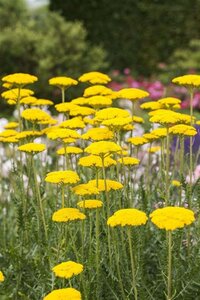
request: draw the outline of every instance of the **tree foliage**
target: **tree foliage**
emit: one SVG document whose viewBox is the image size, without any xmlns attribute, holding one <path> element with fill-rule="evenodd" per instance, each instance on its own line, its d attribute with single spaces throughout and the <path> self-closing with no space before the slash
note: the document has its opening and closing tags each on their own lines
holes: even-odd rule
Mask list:
<svg viewBox="0 0 200 300">
<path fill-rule="evenodd" d="M 41 79 L 38 87 L 39 93 L 48 96 L 48 88 L 43 89 L 49 78 L 56 76 L 68 76 L 77 77 L 88 70 L 101 69 L 105 66 L 105 52 L 100 46 L 92 46 L 86 40 L 87 33 L 81 22 L 67 22 L 57 12 L 48 12 L 48 10 L 43 10 L 35 12 L 31 15 L 27 10 L 25 5 L 22 0 L 15 1 L 16 5 L 11 5 L 14 1 L 10 1 L 0 0 L 0 21 L 1 25 L 0 40 L 0 51 L 1 75 L 17 72 L 25 72 L 37 75 Z M 10 11 L 12 11 L 10 20 Z"/>
<path fill-rule="evenodd" d="M 184 48 L 192 38 L 200 38 L 200 17 L 199 13 L 200 5 L 200 0 L 194 0 L 191 5 L 191 0 L 171 0 L 165 1 L 151 0 L 144 0 L 140 1 L 132 0 L 114 0 L 109 1 L 105 0 L 90 0 L 86 1 L 76 0 L 72 1 L 68 0 L 64 1 L 60 0 L 50 0 L 50 9 L 58 11 L 68 20 L 82 20 L 88 32 L 88 38 L 91 42 L 102 44 L 109 53 L 109 60 L 111 61 L 113 68 L 117 68 L 122 69 L 126 67 L 132 67 L 134 71 L 144 74 L 148 74 L 152 73 L 159 62 L 168 62 L 169 57 L 177 47 Z"/>
</svg>

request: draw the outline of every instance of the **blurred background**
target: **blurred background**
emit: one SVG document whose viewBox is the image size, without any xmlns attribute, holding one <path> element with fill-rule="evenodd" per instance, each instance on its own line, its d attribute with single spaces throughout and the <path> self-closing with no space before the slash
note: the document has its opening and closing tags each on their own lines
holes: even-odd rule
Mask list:
<svg viewBox="0 0 200 300">
<path fill-rule="evenodd" d="M 52 88 L 48 86 L 48 79 L 57 75 L 77 77 L 83 73 L 93 70 L 97 70 L 109 73 L 114 80 L 113 86 L 116 90 L 124 86 L 143 87 L 151 91 L 154 98 L 158 98 L 174 76 L 200 71 L 200 0 L 170 0 L 163 1 L 155 0 L 100 0 L 64 0 L 0 0 L 0 69 L 1 77 L 6 74 L 17 72 L 25 72 L 37 75 L 39 79 L 36 89 L 40 97 L 57 97 L 52 92 Z M 72 87 L 70 97 L 78 96 Z M 200 95 L 198 95 L 198 104 L 199 105 Z"/>
</svg>

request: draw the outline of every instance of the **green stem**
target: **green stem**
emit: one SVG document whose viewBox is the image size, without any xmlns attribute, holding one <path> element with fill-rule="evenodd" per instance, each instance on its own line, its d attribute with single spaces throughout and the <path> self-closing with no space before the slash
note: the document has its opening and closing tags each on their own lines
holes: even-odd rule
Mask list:
<svg viewBox="0 0 200 300">
<path fill-rule="evenodd" d="M 167 286 L 167 300 L 172 300 L 172 233 L 169 229 L 168 233 L 168 237 L 167 235 L 168 241 L 168 269 Z"/>
<path fill-rule="evenodd" d="M 62 208 L 66 207 L 65 206 L 65 187 L 63 183 L 61 186 L 62 202 Z"/>
<path fill-rule="evenodd" d="M 169 146 L 170 148 L 169 137 L 169 127 L 167 126 L 166 144 L 166 168 L 165 172 L 166 170 L 165 185 L 165 205 L 166 207 L 169 203 L 169 184 L 170 186 L 169 177 L 169 173 L 170 159 Z"/>
<path fill-rule="evenodd" d="M 131 235 L 131 227 L 128 227 L 127 232 L 128 237 L 129 249 L 131 261 L 132 277 L 132 284 L 134 292 L 134 299 L 137 300 L 138 300 L 138 295 L 136 283 L 136 272 L 134 258 L 134 251 L 132 246 Z"/>
<path fill-rule="evenodd" d="M 192 207 L 191 206 L 192 196 L 192 179 L 193 167 L 192 146 L 193 142 L 193 138 L 191 135 L 190 139 L 189 156 L 189 187 L 189 191 L 188 208 Z M 192 87 L 190 90 L 190 124 L 192 127 L 193 123 L 193 94 L 194 92 Z"/>
<path fill-rule="evenodd" d="M 45 236 L 46 242 L 48 238 L 47 232 L 47 229 L 45 219 L 42 203 L 42 199 L 41 198 L 39 186 L 38 184 L 36 171 L 34 161 L 33 156 L 33 154 L 31 158 L 32 160 L 32 166 L 34 177 L 36 191 L 38 202 L 39 208 L 39 212 L 40 212 L 43 225 L 44 229 Z M 39 215 L 38 218 L 40 218 Z"/>
<path fill-rule="evenodd" d="M 65 88 L 61 88 L 62 96 L 62 103 L 66 102 L 65 101 Z"/>
</svg>

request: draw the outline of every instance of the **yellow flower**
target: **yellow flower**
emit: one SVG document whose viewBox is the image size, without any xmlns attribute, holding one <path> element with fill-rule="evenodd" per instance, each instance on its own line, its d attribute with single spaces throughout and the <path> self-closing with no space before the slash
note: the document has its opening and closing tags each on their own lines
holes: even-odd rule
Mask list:
<svg viewBox="0 0 200 300">
<path fill-rule="evenodd" d="M 167 129 L 165 128 L 159 128 L 152 130 L 150 133 L 158 137 L 159 138 L 161 138 L 166 137 L 167 133 Z"/>
<path fill-rule="evenodd" d="M 176 84 L 181 85 L 192 87 L 199 87 L 200 85 L 200 75 L 190 74 L 186 75 L 185 75 L 177 77 L 172 80 L 172 82 Z"/>
<path fill-rule="evenodd" d="M 109 98 L 105 96 L 99 95 L 94 95 L 96 96 L 92 96 L 85 99 L 85 104 L 93 107 L 98 108 L 109 106 L 113 105 L 112 104 L 112 100 Z"/>
<path fill-rule="evenodd" d="M 134 136 L 136 137 L 132 137 L 128 139 L 128 143 L 130 143 L 134 145 L 135 146 L 140 146 L 145 144 L 149 142 L 148 141 L 146 138 L 138 136 Z"/>
<path fill-rule="evenodd" d="M 17 85 L 22 86 L 36 82 L 38 79 L 37 77 L 29 74 L 23 73 L 13 73 L 15 74 L 11 74 L 3 77 L 2 80 L 3 82 L 7 82 L 8 83 Z"/>
<path fill-rule="evenodd" d="M 6 279 L 5 278 L 2 271 L 0 271 L 0 282 L 2 282 Z"/>
<path fill-rule="evenodd" d="M 85 123 L 78 117 L 74 117 L 74 118 L 64 121 L 58 126 L 60 127 L 67 128 L 76 129 L 83 128 L 85 127 Z"/>
<path fill-rule="evenodd" d="M 133 208 L 129 208 L 127 209 L 122 209 L 115 212 L 113 216 L 109 217 L 106 224 L 112 227 L 119 226 L 125 227 L 123 226 L 138 226 L 146 224 L 146 223 L 148 219 L 145 213 L 137 209 Z"/>
<path fill-rule="evenodd" d="M 193 126 L 182 124 L 178 124 L 180 125 L 173 125 L 175 126 L 170 127 L 169 131 L 170 133 L 175 135 L 190 136 L 195 136 L 197 134 L 197 130 Z"/>
<path fill-rule="evenodd" d="M 130 113 L 127 111 L 123 109 L 112 107 L 108 108 L 106 108 L 96 112 L 95 118 L 95 121 L 101 122 L 105 120 L 116 118 L 123 117 L 121 118 L 125 118 L 130 117 Z"/>
<path fill-rule="evenodd" d="M 68 86 L 77 85 L 78 83 L 78 81 L 73 79 L 69 77 L 62 76 L 60 77 L 54 77 L 49 80 L 49 84 L 55 86 L 57 86 L 61 88 L 67 88 Z"/>
<path fill-rule="evenodd" d="M 72 99 L 70 103 L 74 105 L 83 106 L 87 105 L 86 104 L 86 99 L 83 97 L 78 97 L 74 99 Z"/>
<path fill-rule="evenodd" d="M 50 139 L 54 140 L 59 139 L 71 138 L 76 139 L 80 138 L 80 134 L 75 131 L 75 130 L 61 128 L 57 128 L 47 133 L 47 137 Z"/>
<path fill-rule="evenodd" d="M 37 106 L 50 106 L 54 104 L 54 102 L 50 100 L 46 99 L 36 99 L 36 101 L 30 105 Z"/>
<path fill-rule="evenodd" d="M 88 140 L 90 139 L 96 141 L 106 140 L 110 140 L 113 139 L 114 135 L 112 131 L 111 131 L 107 128 L 90 128 L 86 133 L 81 136 L 82 139 Z"/>
<path fill-rule="evenodd" d="M 116 118 L 105 120 L 101 123 L 101 124 L 110 128 L 114 130 L 120 129 L 132 122 L 132 118 L 130 117 L 122 118 L 124 117 L 116 117 Z"/>
<path fill-rule="evenodd" d="M 175 124 L 179 122 L 180 118 L 178 113 L 168 110 L 160 109 L 162 110 L 156 110 L 154 115 L 150 118 L 150 122 L 162 124 Z"/>
<path fill-rule="evenodd" d="M 132 101 L 137 100 L 148 97 L 149 95 L 149 93 L 145 91 L 139 89 L 133 88 L 125 88 L 123 89 L 118 91 L 118 93 L 121 98 L 128 99 Z"/>
<path fill-rule="evenodd" d="M 106 184 L 107 190 L 108 192 L 112 190 L 118 190 L 123 188 L 123 186 L 120 182 L 112 180 L 106 179 Z M 104 179 L 98 179 L 98 187 L 97 185 L 97 181 L 95 180 L 91 180 L 87 183 L 90 185 L 99 188 L 97 189 L 101 192 L 105 191 L 105 183 Z"/>
<path fill-rule="evenodd" d="M 18 127 L 19 125 L 19 123 L 17 122 L 9 122 L 3 127 L 6 129 L 14 129 Z"/>
<path fill-rule="evenodd" d="M 147 110 L 157 110 L 162 108 L 162 105 L 156 101 L 148 101 L 150 102 L 146 102 L 140 105 L 141 108 Z"/>
<path fill-rule="evenodd" d="M 111 78 L 107 75 L 103 73 L 99 72 L 87 72 L 89 73 L 84 73 L 84 74 L 80 76 L 78 80 L 81 82 L 90 82 L 92 84 L 106 84 L 111 81 Z"/>
<path fill-rule="evenodd" d="M 42 110 L 37 108 L 33 108 L 31 109 L 27 109 L 23 111 L 21 115 L 22 117 L 23 118 L 31 122 L 43 121 L 47 120 L 51 118 L 49 114 Z"/>
<path fill-rule="evenodd" d="M 148 149 L 146 150 L 150 153 L 155 153 L 160 151 L 161 149 L 161 147 L 159 146 L 153 146 L 155 147 L 151 147 Z"/>
<path fill-rule="evenodd" d="M 138 165 L 140 161 L 139 159 L 132 157 L 125 157 L 118 159 L 118 161 L 119 163 L 124 165 L 131 166 Z"/>
<path fill-rule="evenodd" d="M 81 184 L 76 186 L 72 188 L 72 191 L 77 195 L 85 196 L 88 195 L 95 195 L 99 194 L 99 189 L 95 186 L 88 183 L 84 184 Z"/>
<path fill-rule="evenodd" d="M 32 96 L 25 96 L 27 97 L 23 97 L 20 101 L 20 104 L 31 105 L 37 101 L 37 98 Z"/>
<path fill-rule="evenodd" d="M 23 139 L 31 137 L 37 137 L 43 135 L 43 132 L 39 131 L 23 131 L 18 133 L 17 133 L 15 137 L 16 138 L 20 140 Z"/>
<path fill-rule="evenodd" d="M 54 290 L 44 297 L 43 300 L 68 300 L 66 299 L 75 300 L 82 300 L 80 292 L 73 288 L 62 288 L 64 289 L 60 289 Z"/>
<path fill-rule="evenodd" d="M 95 125 L 95 123 L 96 123 L 94 119 L 89 117 L 84 117 L 83 120 L 85 123 L 86 124 Z"/>
<path fill-rule="evenodd" d="M 89 145 L 89 146 L 85 148 L 85 152 L 95 155 L 104 156 L 107 154 L 121 151 L 123 149 L 120 146 L 113 142 L 109 141 L 98 141 L 100 142 L 95 142 Z"/>
<path fill-rule="evenodd" d="M 182 186 L 181 185 L 181 182 L 177 180 L 172 180 L 172 185 L 178 187 Z"/>
<path fill-rule="evenodd" d="M 32 153 L 36 153 L 43 152 L 46 148 L 47 147 L 43 144 L 32 143 L 29 143 L 22 145 L 18 147 L 18 150 L 24 152 Z"/>
<path fill-rule="evenodd" d="M 86 167 L 96 167 L 101 168 L 103 167 L 102 160 L 99 156 L 93 155 L 89 155 L 87 156 L 81 157 L 78 162 L 78 166 L 79 165 Z M 106 156 L 104 160 L 104 167 L 109 167 L 113 165 L 116 165 L 116 161 L 114 160 L 109 156 Z"/>
<path fill-rule="evenodd" d="M 46 183 L 47 182 L 58 184 L 72 184 L 77 183 L 80 179 L 77 173 L 73 171 L 69 170 L 65 171 L 55 171 L 48 173 L 45 179 Z"/>
<path fill-rule="evenodd" d="M 152 133 L 152 132 L 148 133 L 143 134 L 143 137 L 149 141 L 150 142 L 151 142 L 157 139 L 157 136 L 153 134 Z"/>
<path fill-rule="evenodd" d="M 72 116 L 86 116 L 90 115 L 95 114 L 95 110 L 91 108 L 83 106 L 74 105 L 74 108 L 73 106 L 69 113 L 71 117 Z"/>
<path fill-rule="evenodd" d="M 0 137 L 0 142 L 7 143 L 17 143 L 20 141 L 15 137 L 17 136 L 13 136 L 9 137 Z"/>
<path fill-rule="evenodd" d="M 138 123 L 144 123 L 144 119 L 141 117 L 137 116 L 133 116 L 132 119 L 133 122 Z"/>
<path fill-rule="evenodd" d="M 15 88 L 4 92 L 1 94 L 2 98 L 6 99 L 7 100 L 12 100 L 16 102 L 18 98 L 18 95 L 20 99 L 24 97 L 30 96 L 34 94 L 34 92 L 32 90 L 28 89 L 20 89 L 20 96 L 19 93 L 19 89 Z"/>
<path fill-rule="evenodd" d="M 70 102 L 66 102 L 68 103 L 62 103 L 55 105 L 55 109 L 59 112 L 69 112 L 72 108 L 76 107 L 76 105 Z"/>
<path fill-rule="evenodd" d="M 103 202 L 99 200 L 93 199 L 94 200 L 90 199 L 89 200 L 85 200 L 81 201 L 78 202 L 77 205 L 79 208 L 91 209 L 100 208 L 103 206 Z"/>
<path fill-rule="evenodd" d="M 173 97 L 165 97 L 167 98 L 163 98 L 159 100 L 158 99 L 158 103 L 160 103 L 162 107 L 163 108 L 170 109 L 174 107 L 174 105 L 178 105 L 177 104 L 179 105 L 181 102 L 181 100 Z"/>
<path fill-rule="evenodd" d="M 56 222 L 65 222 L 79 220 L 83 220 L 87 217 L 84 214 L 77 209 L 75 208 L 63 208 L 53 213 L 52 220 Z"/>
<path fill-rule="evenodd" d="M 57 277 L 69 279 L 70 278 L 81 273 L 83 270 L 83 265 L 72 261 L 66 261 L 68 262 L 63 262 L 59 264 L 52 268 L 52 270 Z"/>
<path fill-rule="evenodd" d="M 65 147 L 63 147 L 58 150 L 57 149 L 57 154 L 60 155 L 65 155 L 65 153 L 68 154 L 79 154 L 83 152 L 83 150 L 81 148 L 72 146 L 68 146 L 68 147 L 63 148 Z"/>
<path fill-rule="evenodd" d="M 6 130 L 2 132 L 0 132 L 0 137 L 8 137 L 15 136 L 17 136 L 15 135 L 19 133 L 15 130 L 9 129 L 7 130 Z"/>
<path fill-rule="evenodd" d="M 151 213 L 150 216 L 151 220 L 158 228 L 168 230 L 174 230 L 178 228 L 182 228 L 186 225 L 190 225 L 195 219 L 194 214 L 192 210 L 181 207 L 165 207 L 156 210 Z"/>
<path fill-rule="evenodd" d="M 90 87 L 89 87 L 84 90 L 84 95 L 82 96 L 87 97 L 89 97 L 97 95 L 101 95 L 105 96 L 107 95 L 111 95 L 113 91 L 109 88 L 102 85 L 95 85 Z"/>
</svg>

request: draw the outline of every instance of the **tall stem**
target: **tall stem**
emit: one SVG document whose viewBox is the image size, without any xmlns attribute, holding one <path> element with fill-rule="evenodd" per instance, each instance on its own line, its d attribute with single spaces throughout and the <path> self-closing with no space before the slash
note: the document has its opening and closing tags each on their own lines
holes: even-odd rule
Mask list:
<svg viewBox="0 0 200 300">
<path fill-rule="evenodd" d="M 192 207 L 191 206 L 192 196 L 192 179 L 193 167 L 192 146 L 193 142 L 193 138 L 191 135 L 190 139 L 189 156 L 189 187 L 189 191 L 188 208 Z M 192 127 L 193 123 L 193 94 L 194 92 L 192 87 L 190 90 L 190 124 Z"/>
<path fill-rule="evenodd" d="M 168 237 L 167 235 L 168 241 L 168 269 L 167 286 L 167 300 L 171 300 L 172 298 L 172 233 L 169 229 L 168 233 Z"/>
<path fill-rule="evenodd" d="M 169 146 L 170 148 L 169 137 L 169 127 L 167 126 L 166 144 L 166 169 L 165 186 L 165 205 L 167 206 L 169 202 L 169 173 L 170 159 Z"/>
<path fill-rule="evenodd" d="M 39 211 L 41 216 L 42 224 L 43 222 L 44 231 L 46 240 L 46 242 L 48 238 L 47 233 L 47 229 L 45 219 L 42 203 L 42 199 L 41 198 L 39 186 L 38 184 L 36 171 L 34 161 L 33 156 L 33 154 L 31 158 L 32 160 L 32 166 L 34 178 L 35 183 L 35 187 L 38 201 Z M 39 216 L 38 217 L 39 219 Z"/>
<path fill-rule="evenodd" d="M 128 227 L 127 232 L 128 237 L 129 249 L 131 261 L 132 277 L 132 282 L 134 293 L 134 299 L 137 300 L 138 300 L 138 295 L 136 283 L 136 277 L 135 273 L 136 274 L 134 258 L 134 250 L 132 246 L 131 235 L 131 229 L 132 228 Z"/>
</svg>

